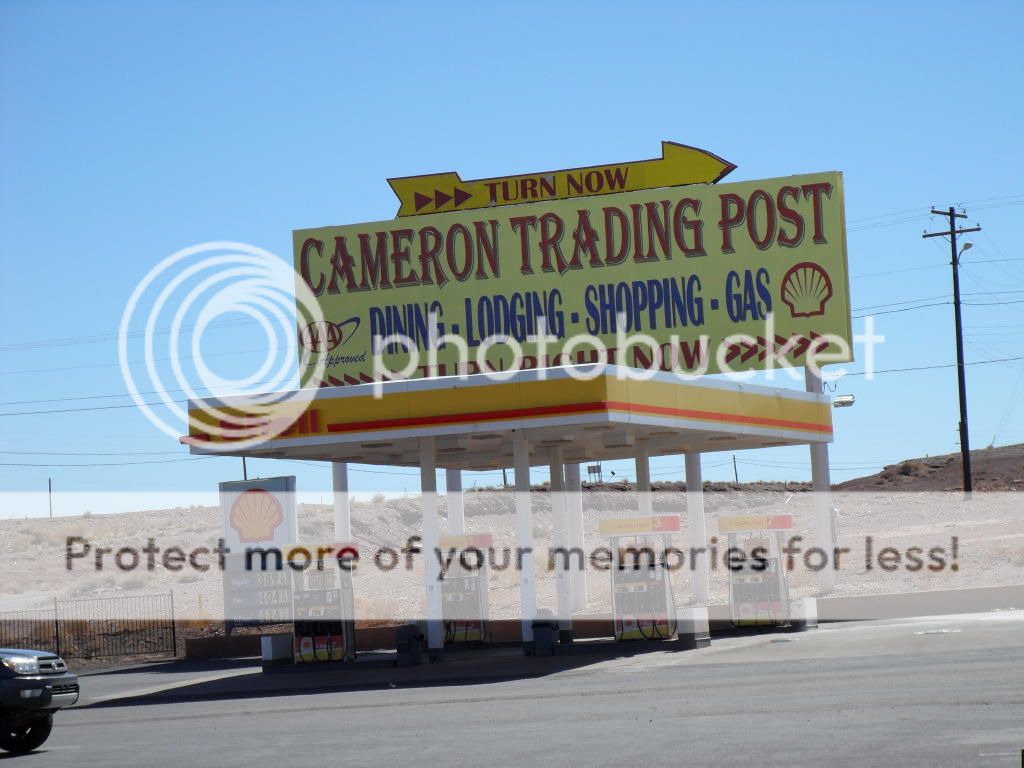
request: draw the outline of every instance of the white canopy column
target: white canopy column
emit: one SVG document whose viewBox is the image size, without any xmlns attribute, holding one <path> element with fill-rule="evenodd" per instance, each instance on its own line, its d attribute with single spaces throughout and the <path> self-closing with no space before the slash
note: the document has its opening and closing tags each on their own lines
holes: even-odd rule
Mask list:
<svg viewBox="0 0 1024 768">
<path fill-rule="evenodd" d="M 572 556 L 568 549 L 568 533 L 565 486 L 563 471 L 562 453 L 560 448 L 554 447 L 549 451 L 551 511 L 554 532 L 553 541 L 555 552 L 563 554 L 555 556 L 555 565 L 557 608 L 560 642 L 572 642 L 572 603 L 569 567 Z"/>
<path fill-rule="evenodd" d="M 569 545 L 572 549 L 587 552 L 584 548 L 585 541 L 581 476 L 581 465 L 577 463 L 569 463 L 564 466 L 567 497 L 569 541 Z M 574 560 L 574 567 L 571 573 L 572 608 L 574 612 L 587 610 L 588 599 L 585 562 L 581 567 Z"/>
<path fill-rule="evenodd" d="M 708 543 L 705 512 L 701 462 L 701 453 L 685 453 L 685 475 L 687 520 L 690 544 L 692 554 L 690 563 L 693 587 L 693 599 L 697 602 L 709 601 L 710 577 L 707 549 Z"/>
<path fill-rule="evenodd" d="M 449 535 L 459 535 L 465 533 L 464 499 L 462 485 L 462 472 L 458 469 L 446 469 L 446 478 L 447 525 Z"/>
<path fill-rule="evenodd" d="M 650 488 L 650 471 L 649 450 L 641 444 L 637 446 L 637 452 L 635 460 L 636 474 L 636 484 L 638 511 L 641 516 L 653 516 L 653 506 Z"/>
<path fill-rule="evenodd" d="M 535 583 L 533 565 L 533 519 L 530 495 L 530 473 L 529 448 L 524 431 L 517 430 L 512 433 L 515 492 L 517 556 L 515 563 L 519 569 L 522 627 L 521 631 L 524 648 L 528 647 L 534 641 L 532 623 L 536 615 L 536 606 Z"/>
<path fill-rule="evenodd" d="M 440 660 L 443 656 L 444 635 L 442 622 L 440 568 L 437 552 L 439 545 L 439 536 L 435 446 L 433 437 L 422 437 L 419 441 L 422 509 L 423 513 L 422 532 L 424 567 L 426 586 L 426 610 L 428 653 L 432 660 Z"/>
<path fill-rule="evenodd" d="M 346 462 L 332 462 L 332 467 L 334 540 L 339 543 L 348 543 L 352 541 L 349 491 L 348 466 Z"/>
</svg>

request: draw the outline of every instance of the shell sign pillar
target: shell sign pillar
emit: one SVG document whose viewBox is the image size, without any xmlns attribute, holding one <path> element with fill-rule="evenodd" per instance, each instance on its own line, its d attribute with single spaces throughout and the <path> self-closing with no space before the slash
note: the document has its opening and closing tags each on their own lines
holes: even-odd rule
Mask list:
<svg viewBox="0 0 1024 768">
<path fill-rule="evenodd" d="M 297 541 L 297 526 L 294 476 L 220 483 L 220 501 L 222 532 L 225 552 L 223 578 L 225 624 L 228 631 L 236 623 L 279 623 L 292 620 L 292 573 L 287 569 L 278 570 L 274 566 L 275 557 L 265 560 L 258 553 L 274 550 L 284 553 Z M 247 552 L 254 554 L 254 559 L 247 564 Z"/>
</svg>

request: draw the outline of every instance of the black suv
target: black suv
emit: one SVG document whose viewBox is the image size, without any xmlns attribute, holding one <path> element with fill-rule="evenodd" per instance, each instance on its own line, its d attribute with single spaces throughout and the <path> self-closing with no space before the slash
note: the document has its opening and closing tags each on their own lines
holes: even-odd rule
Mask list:
<svg viewBox="0 0 1024 768">
<path fill-rule="evenodd" d="M 48 652 L 25 650 L 0 649 L 0 749 L 15 753 L 29 752 L 41 746 L 51 733 L 54 711 L 73 705 L 79 698 L 78 678 L 67 671 L 67 665 L 61 658 Z"/>
</svg>

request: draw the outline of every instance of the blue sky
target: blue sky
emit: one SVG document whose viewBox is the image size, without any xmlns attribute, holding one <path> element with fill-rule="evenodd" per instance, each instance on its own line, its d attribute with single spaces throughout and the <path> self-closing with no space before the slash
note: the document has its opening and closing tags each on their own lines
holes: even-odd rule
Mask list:
<svg viewBox="0 0 1024 768">
<path fill-rule="evenodd" d="M 1024 223 L 1020 32 L 1024 15 L 1020 3 L 781 3 L 380 4 L 229 2 L 136 3 L 4 2 L 0 11 L 0 490 L 45 489 L 48 476 L 62 489 L 205 490 L 239 475 L 238 459 L 185 460 L 180 447 L 128 406 L 117 362 L 116 331 L 126 299 L 151 266 L 178 249 L 208 240 L 239 240 L 290 257 L 292 229 L 388 218 L 398 208 L 386 177 L 453 170 L 471 178 L 655 157 L 663 138 L 706 148 L 738 164 L 731 181 L 836 169 L 845 173 L 853 309 L 886 305 L 875 326 L 888 340 L 879 353 L 879 369 L 952 364 L 952 308 L 946 304 L 905 311 L 911 300 L 949 301 L 948 244 L 919 236 L 944 224 L 928 208 L 961 203 L 984 229 L 965 258 L 967 358 L 973 362 L 1024 355 L 1024 253 L 1016 246 Z M 857 395 L 856 407 L 836 412 L 835 480 L 855 476 L 904 457 L 957 451 L 954 368 L 845 378 L 836 391 Z M 1024 441 L 1024 360 L 971 366 L 968 371 L 973 446 Z M 808 478 L 805 449 L 741 454 L 740 478 Z M 327 468 L 252 461 L 251 474 L 297 473 L 300 488 L 328 488 Z M 416 475 L 404 470 L 394 474 L 353 471 L 355 490 L 415 490 Z M 260 346 L 244 329 L 227 329 L 204 341 L 204 351 L 219 353 Z M 731 477 L 729 454 L 705 457 L 709 479 Z M 681 473 L 682 458 L 654 462 L 655 480 Z M 75 467 L 18 467 L 10 464 L 115 464 L 145 460 L 170 463 Z M 223 353 L 224 372 L 232 373 L 246 358 Z M 631 466 L 611 467 L 632 478 Z"/>
</svg>

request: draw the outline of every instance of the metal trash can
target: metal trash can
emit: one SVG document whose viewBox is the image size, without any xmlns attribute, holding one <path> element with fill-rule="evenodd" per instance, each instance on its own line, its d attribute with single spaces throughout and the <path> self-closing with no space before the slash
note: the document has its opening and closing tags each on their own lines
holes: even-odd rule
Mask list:
<svg viewBox="0 0 1024 768">
<path fill-rule="evenodd" d="M 407 624 L 396 628 L 396 634 L 397 666 L 404 667 L 417 666 L 423 664 L 424 635 L 418 624 Z"/>
<path fill-rule="evenodd" d="M 533 656 L 553 656 L 555 647 L 558 643 L 558 637 L 559 625 L 553 614 L 548 611 L 539 611 L 537 617 L 532 623 L 533 637 Z"/>
</svg>

